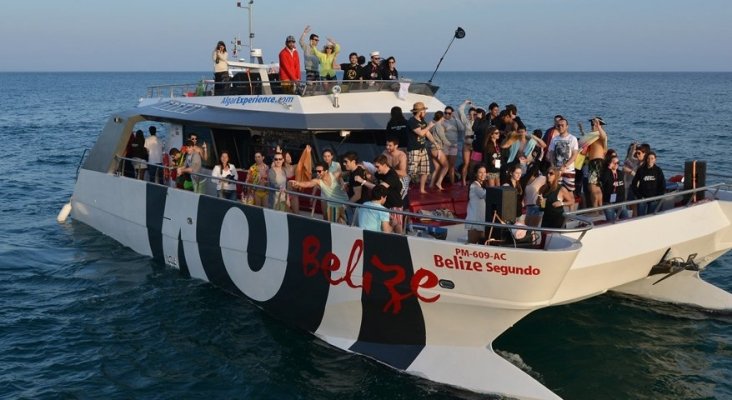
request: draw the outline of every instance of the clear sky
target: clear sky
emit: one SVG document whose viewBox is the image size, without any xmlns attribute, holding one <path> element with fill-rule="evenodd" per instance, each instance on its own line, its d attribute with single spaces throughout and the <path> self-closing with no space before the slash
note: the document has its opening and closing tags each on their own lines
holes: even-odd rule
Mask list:
<svg viewBox="0 0 732 400">
<path fill-rule="evenodd" d="M 345 62 L 349 52 L 367 53 L 373 50 L 396 57 L 399 70 L 432 71 L 448 45 L 457 26 L 464 28 L 468 36 L 454 42 L 441 67 L 445 71 L 732 71 L 732 0 L 447 0 L 332 1 L 312 0 L 255 0 L 254 9 L 255 46 L 263 49 L 266 62 L 274 61 L 288 34 L 298 37 L 308 23 L 321 38 L 332 37 L 343 46 L 339 61 Z M 212 69 L 210 55 L 218 39 L 229 43 L 236 34 L 247 37 L 247 11 L 236 7 L 234 0 L 2 0 L 0 7 L 0 71 L 204 71 Z"/>
</svg>

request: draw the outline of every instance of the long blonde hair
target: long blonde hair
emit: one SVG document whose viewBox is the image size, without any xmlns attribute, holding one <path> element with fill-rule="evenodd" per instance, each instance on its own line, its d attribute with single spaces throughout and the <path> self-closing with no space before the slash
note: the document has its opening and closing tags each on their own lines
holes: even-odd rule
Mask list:
<svg viewBox="0 0 732 400">
<path fill-rule="evenodd" d="M 546 182 L 540 189 L 539 193 L 543 194 L 555 191 L 559 188 L 560 170 L 556 167 L 549 167 L 547 170 L 547 177 Z M 556 177 L 553 183 L 551 183 L 549 177 L 551 171 Z"/>
</svg>

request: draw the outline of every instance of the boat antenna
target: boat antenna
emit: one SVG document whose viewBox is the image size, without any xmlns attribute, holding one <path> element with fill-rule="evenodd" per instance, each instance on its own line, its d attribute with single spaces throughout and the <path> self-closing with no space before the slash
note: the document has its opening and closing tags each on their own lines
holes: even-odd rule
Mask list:
<svg viewBox="0 0 732 400">
<path fill-rule="evenodd" d="M 440 65 L 448 51 L 453 42 L 456 38 L 461 39 L 465 37 L 466 33 L 461 27 L 457 27 L 457 28 L 454 33 L 454 35 L 448 46 L 446 50 L 440 59 L 435 70 L 427 83 L 431 83 Z"/>
<path fill-rule="evenodd" d="M 237 1 L 237 7 L 245 9 L 248 11 L 249 44 L 250 54 L 253 49 L 253 42 L 255 35 L 253 31 L 253 21 L 252 23 L 253 15 L 253 6 L 254 0 L 249 0 L 248 5 L 244 6 L 241 1 Z M 249 57 L 253 59 L 253 56 Z"/>
</svg>

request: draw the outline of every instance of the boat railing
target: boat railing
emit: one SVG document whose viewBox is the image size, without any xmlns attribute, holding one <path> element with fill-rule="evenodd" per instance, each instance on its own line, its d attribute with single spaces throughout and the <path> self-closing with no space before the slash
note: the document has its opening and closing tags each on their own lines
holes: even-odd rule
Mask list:
<svg viewBox="0 0 732 400">
<path fill-rule="evenodd" d="M 717 194 L 720 189 L 730 187 L 725 183 L 717 183 L 712 185 L 684 190 L 674 190 L 661 195 L 640 199 L 630 200 L 618 203 L 609 204 L 597 207 L 579 209 L 565 213 L 566 216 L 580 216 L 610 209 L 618 209 L 643 203 L 656 202 L 655 207 L 649 214 L 659 213 L 667 202 L 673 200 L 674 204 L 679 203 L 684 206 L 700 200 L 694 194 L 702 193 L 710 191 L 712 198 L 716 198 Z"/>
<path fill-rule="evenodd" d="M 591 220 L 582 216 L 572 215 L 567 216 L 568 219 L 576 222 L 572 228 L 551 228 L 499 222 L 466 220 L 453 217 L 430 215 L 428 219 L 447 225 L 455 225 L 468 223 L 472 225 L 480 225 L 487 228 L 523 230 L 529 233 L 536 232 L 540 234 L 557 233 L 581 233 L 577 241 L 581 241 L 585 234 L 594 226 Z M 350 207 L 354 210 L 360 208 L 373 209 L 383 211 L 383 208 L 377 208 L 364 204 L 356 203 L 329 198 L 325 199 L 317 194 L 311 194 L 298 191 L 284 190 L 267 186 L 259 185 L 243 181 L 223 178 L 216 178 L 204 173 L 190 173 L 190 175 L 212 180 L 226 182 L 254 190 L 264 190 L 270 192 L 278 192 L 283 191 L 289 195 L 311 200 L 311 211 L 315 208 L 315 202 L 322 200 Z M 115 172 L 117 176 L 124 176 L 124 162 L 139 163 L 147 165 L 154 165 L 159 168 L 174 170 L 178 166 L 162 166 L 158 164 L 150 164 L 142 159 L 115 156 L 119 166 Z M 426 215 L 407 211 L 390 210 L 387 212 L 399 214 L 414 221 L 418 221 L 424 219 Z"/>
<path fill-rule="evenodd" d="M 272 81 L 238 80 L 217 83 L 212 80 L 202 80 L 196 83 L 160 85 L 148 86 L 146 98 L 167 98 L 190 97 L 223 96 L 252 95 L 270 95 L 274 94 L 289 95 L 295 95 L 303 97 L 323 95 L 336 93 L 387 92 L 398 92 L 403 89 L 410 93 L 430 96 L 434 96 L 439 88 L 430 83 L 416 82 L 405 80 L 396 81 L 392 80 L 380 80 L 374 81 L 368 80 L 346 81 L 300 81 L 292 82 Z"/>
</svg>

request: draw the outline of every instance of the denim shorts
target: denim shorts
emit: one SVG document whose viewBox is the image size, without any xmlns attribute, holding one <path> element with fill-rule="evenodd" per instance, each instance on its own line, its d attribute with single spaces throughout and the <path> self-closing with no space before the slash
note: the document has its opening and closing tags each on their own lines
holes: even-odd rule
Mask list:
<svg viewBox="0 0 732 400">
<path fill-rule="evenodd" d="M 542 211 L 538 205 L 530 205 L 526 206 L 526 215 L 529 216 L 537 216 L 542 215 Z"/>
</svg>

